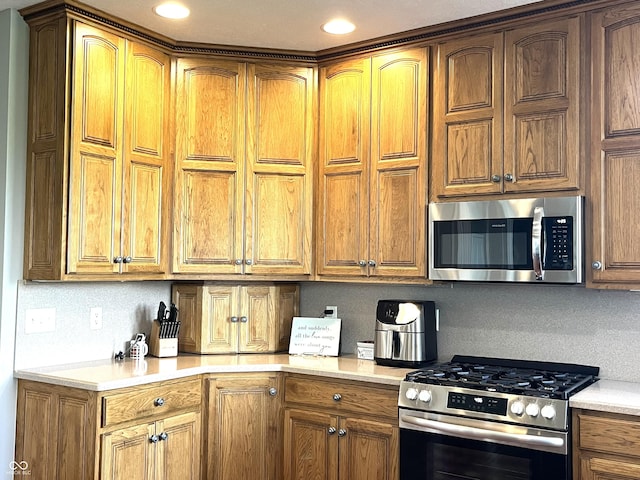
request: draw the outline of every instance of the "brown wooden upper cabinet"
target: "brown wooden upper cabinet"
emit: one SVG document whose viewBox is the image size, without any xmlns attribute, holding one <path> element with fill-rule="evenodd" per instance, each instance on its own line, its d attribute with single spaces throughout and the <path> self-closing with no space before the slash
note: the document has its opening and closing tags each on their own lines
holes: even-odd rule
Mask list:
<svg viewBox="0 0 640 480">
<path fill-rule="evenodd" d="M 640 207 L 640 94 L 638 83 L 640 76 L 640 56 L 636 41 L 640 36 L 640 5 L 636 2 L 597 12 L 592 17 L 591 29 L 592 33 L 591 143 L 591 178 L 590 192 L 592 228 L 587 231 L 587 245 L 591 247 L 588 262 L 592 264 L 587 281 L 588 286 L 599 288 L 637 288 L 640 281 L 640 223 L 637 218 Z"/>
<path fill-rule="evenodd" d="M 29 136 L 27 170 L 27 202 L 24 276 L 28 279 L 71 279 L 79 276 L 124 273 L 144 278 L 166 273 L 168 265 L 168 203 L 170 199 L 168 138 L 170 86 L 170 57 L 162 52 L 103 30 L 62 17 L 31 26 Z M 66 50 L 67 41 L 73 46 Z"/>
<path fill-rule="evenodd" d="M 369 58 L 354 59 L 324 66 L 320 71 L 319 174 L 317 212 L 317 273 L 322 276 L 371 277 L 425 277 L 425 218 L 427 174 L 426 167 L 428 52 L 427 48 L 412 48 Z"/>
<path fill-rule="evenodd" d="M 224 60 L 200 59 L 177 59 L 176 157 L 173 273 L 229 274 L 307 275 L 311 273 L 312 197 L 312 174 L 315 139 L 314 69 L 310 67 L 250 64 Z"/>
<path fill-rule="evenodd" d="M 581 70 L 580 36 L 582 16 L 558 20 L 539 22 L 532 25 L 505 31 L 452 40 L 438 46 L 433 59 L 436 66 L 433 95 L 434 113 L 431 190 L 431 201 L 440 201 L 447 198 L 495 194 L 579 190 L 581 186 L 580 74 Z"/>
</svg>

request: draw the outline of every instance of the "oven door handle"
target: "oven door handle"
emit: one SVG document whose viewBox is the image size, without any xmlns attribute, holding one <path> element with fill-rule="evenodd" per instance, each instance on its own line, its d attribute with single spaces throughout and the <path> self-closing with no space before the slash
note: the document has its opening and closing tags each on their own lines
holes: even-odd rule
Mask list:
<svg viewBox="0 0 640 480">
<path fill-rule="evenodd" d="M 564 438 L 539 436 L 530 435 L 495 431 L 472 427 L 445 423 L 416 417 L 408 415 L 402 415 L 400 421 L 420 427 L 427 428 L 432 431 L 475 440 L 501 442 L 517 443 L 523 447 L 530 446 L 554 447 L 555 448 L 564 447 L 565 443 Z"/>
</svg>

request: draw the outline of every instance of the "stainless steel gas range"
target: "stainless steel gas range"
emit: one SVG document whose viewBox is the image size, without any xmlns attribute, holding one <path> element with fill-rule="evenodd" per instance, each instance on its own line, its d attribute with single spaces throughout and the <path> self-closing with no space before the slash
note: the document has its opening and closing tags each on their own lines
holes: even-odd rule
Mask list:
<svg viewBox="0 0 640 480">
<path fill-rule="evenodd" d="M 401 383 L 399 397 L 399 420 L 401 444 L 401 480 L 443 480 L 447 479 L 502 480 L 571 480 L 571 435 L 569 397 L 598 380 L 599 368 L 583 365 L 463 356 L 454 356 L 450 362 L 434 365 L 409 373 Z"/>
</svg>

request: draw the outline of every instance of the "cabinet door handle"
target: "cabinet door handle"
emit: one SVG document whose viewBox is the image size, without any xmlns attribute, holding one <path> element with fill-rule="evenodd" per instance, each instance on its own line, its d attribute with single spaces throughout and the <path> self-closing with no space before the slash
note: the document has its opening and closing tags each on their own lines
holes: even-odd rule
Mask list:
<svg viewBox="0 0 640 480">
<path fill-rule="evenodd" d="M 369 260 L 368 265 L 371 267 L 376 267 L 376 261 L 374 260 Z"/>
<path fill-rule="evenodd" d="M 232 316 L 230 319 L 231 322 L 233 323 L 237 323 L 238 321 L 238 317 L 236 316 Z"/>
<path fill-rule="evenodd" d="M 154 406 L 159 407 L 163 406 L 165 404 L 165 400 L 163 398 L 159 397 L 154 400 Z"/>
<path fill-rule="evenodd" d="M 499 175 L 495 175 L 495 174 L 491 176 L 491 181 L 495 183 L 499 183 L 501 180 L 501 176 Z"/>
<path fill-rule="evenodd" d="M 592 264 L 592 269 L 597 270 L 601 270 L 602 268 L 602 263 L 599 261 L 593 261 Z"/>
<path fill-rule="evenodd" d="M 367 264 L 366 260 L 360 260 L 359 262 L 359 266 L 364 267 L 367 265 Z"/>
<path fill-rule="evenodd" d="M 116 257 L 115 257 L 113 261 L 114 261 L 114 263 L 118 264 L 123 262 L 123 258 L 122 256 L 118 256 Z"/>
<path fill-rule="evenodd" d="M 161 434 L 160 432 L 159 439 L 162 441 L 166 441 L 168 438 L 168 433 L 164 432 L 162 432 Z"/>
<path fill-rule="evenodd" d="M 252 259 L 248 259 L 245 261 L 246 265 L 250 265 L 249 266 L 253 264 L 253 263 Z"/>
<path fill-rule="evenodd" d="M 277 389 L 274 387 L 270 387 L 272 388 L 269 388 L 268 392 L 270 396 L 276 396 L 277 394 Z"/>
<path fill-rule="evenodd" d="M 159 439 L 158 435 L 155 435 L 155 434 L 150 437 L 149 438 L 150 443 L 156 443 L 160 440 Z"/>
<path fill-rule="evenodd" d="M 122 261 L 123 261 L 123 263 L 127 264 L 132 262 L 132 258 L 131 256 L 127 256 L 125 257 L 124 257 Z"/>
<path fill-rule="evenodd" d="M 346 434 L 347 433 L 345 429 L 340 429 L 338 432 L 338 436 L 340 437 L 344 437 Z"/>
<path fill-rule="evenodd" d="M 508 173 L 504 175 L 505 182 L 506 181 L 511 182 L 515 182 L 514 177 L 512 174 Z"/>
<path fill-rule="evenodd" d="M 248 317 L 244 316 L 241 316 L 240 318 L 240 322 L 243 323 L 247 323 L 248 321 Z"/>
<path fill-rule="evenodd" d="M 336 433 L 336 428 L 332 426 L 328 428 L 328 435 L 332 435 Z"/>
<path fill-rule="evenodd" d="M 337 402 L 341 400 L 341 394 L 337 393 L 333 395 L 333 400 Z"/>
<path fill-rule="evenodd" d="M 242 259 L 236 259 L 234 263 L 236 264 L 234 265 L 242 265 L 243 261 Z"/>
</svg>

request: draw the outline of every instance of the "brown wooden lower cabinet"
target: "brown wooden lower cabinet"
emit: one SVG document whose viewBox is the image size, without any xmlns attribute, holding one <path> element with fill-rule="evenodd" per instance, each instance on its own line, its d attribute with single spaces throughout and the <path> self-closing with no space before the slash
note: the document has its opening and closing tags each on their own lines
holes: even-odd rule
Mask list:
<svg viewBox="0 0 640 480">
<path fill-rule="evenodd" d="M 640 417 L 576 409 L 573 413 L 574 437 L 573 451 L 574 455 L 574 480 L 640 480 Z"/>
<path fill-rule="evenodd" d="M 397 417 L 397 387 L 378 387 L 363 383 L 329 381 L 311 377 L 287 376 L 285 380 L 284 467 L 284 480 L 305 480 L 310 478 L 332 480 L 397 480 L 399 476 L 399 431 Z"/>
</svg>

